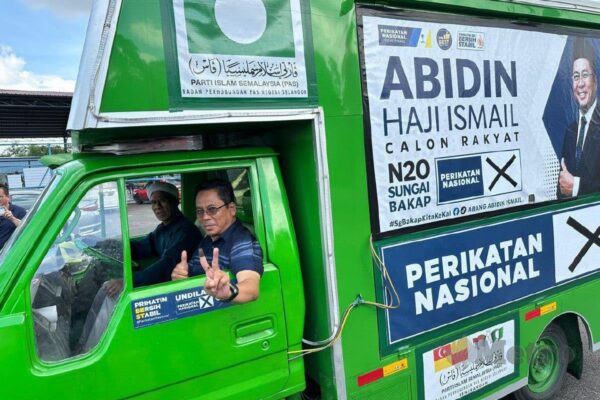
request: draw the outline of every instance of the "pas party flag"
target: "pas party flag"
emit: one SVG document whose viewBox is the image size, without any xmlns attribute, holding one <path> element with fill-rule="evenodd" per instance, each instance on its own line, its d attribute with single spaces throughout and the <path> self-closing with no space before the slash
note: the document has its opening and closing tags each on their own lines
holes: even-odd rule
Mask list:
<svg viewBox="0 0 600 400">
<path fill-rule="evenodd" d="M 209 54 L 253 56 L 294 57 L 295 53 L 290 0 L 184 0 L 184 6 L 189 50 L 190 54 Z"/>
</svg>

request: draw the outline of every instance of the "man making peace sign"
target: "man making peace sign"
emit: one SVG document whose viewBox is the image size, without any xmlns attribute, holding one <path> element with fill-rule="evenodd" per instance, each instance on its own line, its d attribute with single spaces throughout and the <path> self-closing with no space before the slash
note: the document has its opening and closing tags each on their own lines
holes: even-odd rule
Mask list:
<svg viewBox="0 0 600 400">
<path fill-rule="evenodd" d="M 255 300 L 259 294 L 259 284 L 263 269 L 261 248 L 257 241 L 236 217 L 237 209 L 232 186 L 228 181 L 216 179 L 203 182 L 198 187 L 196 193 L 196 217 L 206 233 L 205 237 L 200 243 L 199 248 L 193 255 L 188 263 L 186 250 L 181 253 L 181 262 L 177 264 L 171 275 L 173 280 L 183 279 L 200 274 L 206 273 L 205 289 L 208 294 L 224 302 L 244 303 Z M 230 281 L 229 275 L 224 269 L 230 270 L 236 276 L 237 284 Z"/>
</svg>

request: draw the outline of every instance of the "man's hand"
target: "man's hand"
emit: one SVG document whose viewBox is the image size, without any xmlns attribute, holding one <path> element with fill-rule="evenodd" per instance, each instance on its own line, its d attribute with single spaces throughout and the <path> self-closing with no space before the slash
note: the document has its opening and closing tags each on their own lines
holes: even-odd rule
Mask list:
<svg viewBox="0 0 600 400">
<path fill-rule="evenodd" d="M 206 274 L 205 289 L 208 294 L 220 300 L 228 299 L 231 295 L 231 290 L 229 286 L 230 279 L 228 274 L 219 268 L 219 248 L 214 248 L 213 252 L 212 265 L 209 265 L 202 249 L 200 249 L 200 263 Z"/>
<path fill-rule="evenodd" d="M 171 277 L 172 280 L 176 280 L 187 279 L 189 276 L 189 271 L 187 259 L 187 253 L 184 249 L 181 254 L 181 260 L 175 267 L 172 272 Z"/>
<path fill-rule="evenodd" d="M 113 298 L 115 297 L 122 291 L 123 287 L 123 279 L 112 279 L 104 283 L 103 288 L 109 297 Z"/>
<path fill-rule="evenodd" d="M 14 224 L 19 226 L 20 220 L 15 217 L 14 216 L 12 212 L 7 208 L 2 216 L 12 222 Z"/>
<path fill-rule="evenodd" d="M 566 166 L 563 157 L 561 160 L 561 171 L 559 175 L 559 187 L 560 191 L 563 196 L 572 196 L 573 190 L 574 181 L 574 177 L 568 170 Z"/>
</svg>

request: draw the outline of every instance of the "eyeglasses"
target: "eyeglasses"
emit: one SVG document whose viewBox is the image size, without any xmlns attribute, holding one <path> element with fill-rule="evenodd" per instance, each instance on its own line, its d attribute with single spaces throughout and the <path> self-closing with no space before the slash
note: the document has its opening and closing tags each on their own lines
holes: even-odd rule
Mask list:
<svg viewBox="0 0 600 400">
<path fill-rule="evenodd" d="M 572 78 L 574 82 L 579 82 L 580 79 L 582 79 L 586 81 L 594 74 L 587 71 L 584 71 L 584 72 L 580 74 L 578 73 L 574 73 Z"/>
<path fill-rule="evenodd" d="M 220 209 L 228 205 L 229 203 L 222 204 L 224 205 L 218 207 L 214 206 L 210 206 L 205 209 L 201 208 L 196 209 L 196 215 L 201 218 L 203 217 L 205 213 L 209 215 L 209 216 L 213 216 L 217 214 Z"/>
</svg>

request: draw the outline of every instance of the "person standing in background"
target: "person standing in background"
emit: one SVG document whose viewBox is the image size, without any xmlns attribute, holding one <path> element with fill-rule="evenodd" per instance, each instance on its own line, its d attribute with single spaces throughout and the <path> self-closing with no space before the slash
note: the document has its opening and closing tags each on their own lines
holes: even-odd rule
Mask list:
<svg viewBox="0 0 600 400">
<path fill-rule="evenodd" d="M 5 244 L 27 213 L 24 209 L 16 205 L 14 205 L 10 202 L 9 189 L 7 185 L 3 183 L 0 183 L 0 249 L 4 247 Z"/>
</svg>

